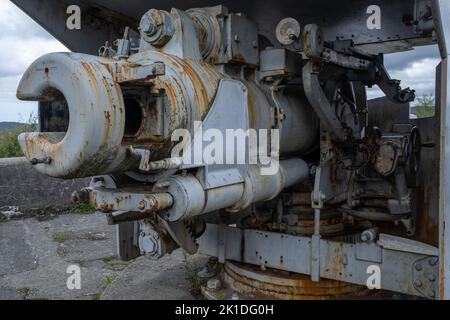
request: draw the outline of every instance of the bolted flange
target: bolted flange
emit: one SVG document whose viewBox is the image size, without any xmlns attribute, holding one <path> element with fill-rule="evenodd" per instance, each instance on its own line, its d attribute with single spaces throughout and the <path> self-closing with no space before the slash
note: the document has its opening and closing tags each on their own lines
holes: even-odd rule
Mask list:
<svg viewBox="0 0 450 320">
<path fill-rule="evenodd" d="M 170 41 L 175 31 L 173 21 L 171 15 L 166 11 L 161 10 L 151 9 L 142 17 L 139 28 L 142 38 L 146 41 L 152 45 L 156 47 L 163 47 L 166 43 Z"/>
</svg>

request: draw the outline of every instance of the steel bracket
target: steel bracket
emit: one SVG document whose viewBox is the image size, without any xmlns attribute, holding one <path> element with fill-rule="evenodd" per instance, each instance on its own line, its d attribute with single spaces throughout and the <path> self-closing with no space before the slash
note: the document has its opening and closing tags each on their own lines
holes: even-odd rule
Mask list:
<svg viewBox="0 0 450 320">
<path fill-rule="evenodd" d="M 115 73 L 115 78 L 118 83 L 145 83 L 149 80 L 159 76 L 165 75 L 165 64 L 161 62 L 157 62 L 147 65 L 135 65 L 123 64 L 119 64 Z"/>
<path fill-rule="evenodd" d="M 354 243 L 341 242 L 323 239 L 319 239 L 320 253 L 320 278 L 345 282 L 365 286 L 370 275 L 368 271 L 374 264 L 380 268 L 381 282 L 381 289 L 422 297 L 430 299 L 434 288 L 437 297 L 438 269 L 439 262 L 434 250 L 413 250 L 413 252 L 408 248 L 394 247 L 395 249 L 384 247 L 376 243 L 363 247 Z M 199 246 L 199 252 L 216 257 L 220 257 L 221 261 L 234 261 L 307 275 L 312 275 L 314 271 L 312 267 L 313 241 L 312 237 L 305 237 L 254 230 L 208 224 L 205 232 L 198 240 Z M 363 253 L 362 250 L 370 248 L 370 254 Z M 420 262 L 422 270 L 416 270 L 417 266 Z M 423 285 L 418 286 L 419 282 L 413 283 L 419 279 Z M 432 281 L 435 275 L 436 279 Z"/>
<path fill-rule="evenodd" d="M 413 266 L 413 275 L 412 282 L 415 288 L 425 296 L 434 300 L 437 296 L 438 289 L 438 285 L 439 259 L 436 257 L 429 257 L 422 259 L 416 261 Z"/>
<path fill-rule="evenodd" d="M 343 126 L 333 111 L 331 105 L 322 88 L 319 79 L 319 75 L 315 71 L 313 62 L 309 61 L 303 69 L 303 82 L 306 95 L 310 103 L 320 119 L 322 124 L 327 130 L 331 132 L 340 140 L 345 140 L 345 135 Z"/>
</svg>

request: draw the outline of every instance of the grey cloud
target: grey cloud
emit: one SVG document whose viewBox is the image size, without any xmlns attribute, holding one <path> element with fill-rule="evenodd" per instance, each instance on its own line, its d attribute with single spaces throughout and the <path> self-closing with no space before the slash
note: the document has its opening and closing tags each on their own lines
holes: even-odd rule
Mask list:
<svg viewBox="0 0 450 320">
<path fill-rule="evenodd" d="M 22 11 L 12 3 L 8 0 L 6 2 L 0 5 L 0 9 L 3 16 L 0 19 L 0 30 L 2 30 L 2 36 L 20 36 L 22 39 L 37 38 L 49 40 L 53 38 L 48 32 L 31 19 Z"/>
<path fill-rule="evenodd" d="M 2 50 L 0 50 L 0 78 L 15 76 L 20 76 L 35 59 L 44 54 L 53 51 L 67 51 L 62 45 L 22 11 L 8 0 L 1 0 L 0 5 L 0 42 L 2 45 Z"/>
</svg>

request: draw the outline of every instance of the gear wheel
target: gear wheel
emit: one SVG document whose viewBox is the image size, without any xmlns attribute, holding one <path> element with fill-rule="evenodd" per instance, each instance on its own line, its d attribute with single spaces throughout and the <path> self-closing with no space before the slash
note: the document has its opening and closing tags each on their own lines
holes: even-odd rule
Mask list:
<svg viewBox="0 0 450 320">
<path fill-rule="evenodd" d="M 194 254 L 198 252 L 198 246 L 197 239 L 203 234 L 206 229 L 206 223 L 201 219 L 197 218 L 188 220 L 175 222 L 169 222 L 162 219 L 162 224 L 163 222 L 165 228 L 169 233 L 175 242 L 189 254 Z"/>
<path fill-rule="evenodd" d="M 185 222 L 186 227 L 192 238 L 195 240 L 202 236 L 204 233 L 206 229 L 206 224 L 204 220 L 198 217 L 193 219 L 187 220 Z"/>
</svg>

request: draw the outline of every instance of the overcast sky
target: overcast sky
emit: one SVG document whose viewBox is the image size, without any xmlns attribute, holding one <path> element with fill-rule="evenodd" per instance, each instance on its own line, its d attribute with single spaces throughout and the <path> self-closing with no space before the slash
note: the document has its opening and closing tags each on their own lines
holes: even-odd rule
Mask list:
<svg viewBox="0 0 450 320">
<path fill-rule="evenodd" d="M 33 102 L 22 102 L 17 100 L 15 96 L 17 86 L 23 73 L 34 60 L 43 55 L 50 52 L 59 52 L 68 50 L 8 0 L 0 0 L 0 42 L 1 46 L 0 53 L 0 121 L 26 121 L 32 113 L 37 114 L 37 104 Z M 386 56 L 386 64 L 393 78 L 402 80 L 402 87 L 409 86 L 417 91 L 417 95 L 434 94 L 434 68 L 439 62 L 439 54 L 436 46 L 419 48 L 411 52 L 397 54 Z M 372 98 L 380 95 L 379 90 L 369 90 L 369 97 Z"/>
<path fill-rule="evenodd" d="M 0 0 L 0 42 L 1 46 L 0 53 L 0 121 L 11 121 L 28 120 L 30 113 L 37 113 L 37 103 L 33 102 L 23 102 L 18 100 L 15 95 L 17 87 L 22 75 L 31 63 L 39 57 L 47 53 L 54 52 L 69 51 L 30 18 L 8 0 Z"/>
</svg>

